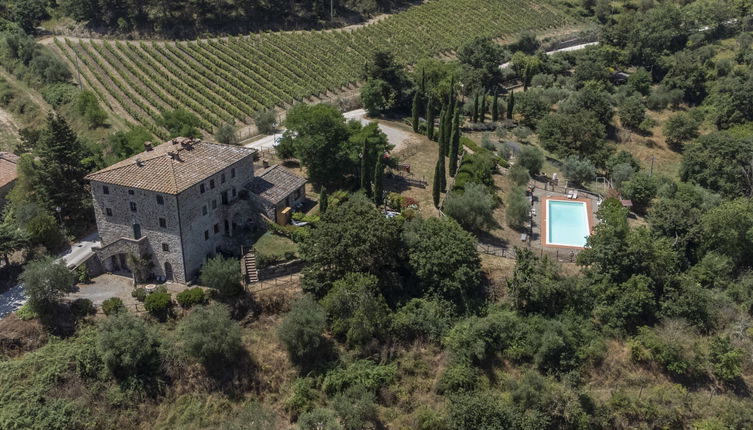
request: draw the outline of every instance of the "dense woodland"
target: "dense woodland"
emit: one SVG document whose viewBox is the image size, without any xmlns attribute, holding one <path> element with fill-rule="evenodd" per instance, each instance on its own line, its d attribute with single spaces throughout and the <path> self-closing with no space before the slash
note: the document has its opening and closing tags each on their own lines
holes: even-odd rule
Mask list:
<svg viewBox="0 0 753 430">
<path fill-rule="evenodd" d="M 91 133 L 109 121 L 90 92 L 72 91 L 42 125 L 25 130 L 15 150 L 22 152 L 21 177 L 0 226 L 0 253 L 28 258 L 20 276 L 29 291 L 29 304 L 0 324 L 30 333 L 20 344 L 0 350 L 0 428 L 174 428 L 337 429 L 392 428 L 431 429 L 581 429 L 600 428 L 753 429 L 753 202 L 753 41 L 749 3 L 698 0 L 694 2 L 586 2 L 568 7 L 599 25 L 599 46 L 546 56 L 534 34 L 524 34 L 511 46 L 480 38 L 461 48 L 452 62 L 426 58 L 408 68 L 389 52 L 376 52 L 364 66 L 361 99 L 369 114 L 400 118 L 436 143 L 437 162 L 432 182 L 435 206 L 444 194 L 445 217 L 430 217 L 397 194 L 384 199 L 383 169 L 398 161 L 384 155 L 392 149 L 376 126 L 346 121 L 335 106 L 298 104 L 289 111 L 278 156 L 301 164 L 318 192 L 319 208 L 306 217 L 309 227 L 269 227 L 293 243 L 305 265 L 299 291 L 293 294 L 250 295 L 241 288 L 237 260 L 216 257 L 206 264 L 198 282 L 209 289 L 190 288 L 172 298 L 166 291 L 133 290 L 148 315 L 127 312 L 119 298 L 106 301 L 105 316 L 92 317 L 91 302 L 61 302 L 73 280 L 86 281 L 86 273 L 73 273 L 43 254 L 67 240 L 55 220 L 57 204 L 65 233 L 85 230 L 88 199 L 83 177 L 87 171 L 134 153 L 150 133 L 135 127 L 94 140 Z M 521 185 L 552 168 L 580 187 L 594 189 L 597 175 L 613 184 L 597 212 L 599 222 L 574 264 L 562 263 L 520 247 L 504 276 L 490 268 L 496 261 L 478 253 L 476 245 L 494 230 L 520 232 L 529 209 Z M 62 62 L 19 31 L 4 34 L 0 51 L 11 66 L 5 72 L 54 100 L 52 88 L 72 78 Z M 158 118 L 173 135 L 198 133 L 195 117 L 184 111 L 170 111 Z M 498 130 L 481 136 L 471 131 L 492 121 Z M 386 218 L 379 207 L 400 208 L 400 216 Z M 6 103 L 16 107 L 21 95 L 8 90 Z M 136 258 L 129 263 L 139 277 L 145 264 Z M 628 72 L 626 83 L 613 80 L 617 70 Z M 617 198 L 630 198 L 634 205 L 629 211 Z M 500 211 L 507 225 L 495 226 Z"/>
<path fill-rule="evenodd" d="M 359 23 L 374 14 L 388 12 L 411 3 L 406 0 L 296 0 L 276 1 L 272 0 L 210 1 L 179 0 L 159 1 L 85 0 L 63 0 L 59 1 L 37 0 L 4 0 L 0 5 L 0 20 L 18 22 L 26 31 L 33 32 L 44 19 L 65 17 L 86 25 L 89 29 L 103 33 L 156 35 L 174 38 L 184 38 L 213 33 L 233 34 L 272 29 L 306 29 L 340 25 L 344 23 Z"/>
</svg>

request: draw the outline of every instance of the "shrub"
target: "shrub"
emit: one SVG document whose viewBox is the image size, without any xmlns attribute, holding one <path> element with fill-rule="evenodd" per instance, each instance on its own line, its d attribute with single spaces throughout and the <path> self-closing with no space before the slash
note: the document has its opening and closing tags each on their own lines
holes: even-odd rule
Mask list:
<svg viewBox="0 0 753 430">
<path fill-rule="evenodd" d="M 168 293 L 160 292 L 153 292 L 147 296 L 144 302 L 145 309 L 153 315 L 161 320 L 165 318 L 172 304 L 170 295 Z"/>
<path fill-rule="evenodd" d="M 96 309 L 90 299 L 82 298 L 78 298 L 71 303 L 70 308 L 73 315 L 77 317 L 84 317 L 90 315 L 96 314 Z"/>
<path fill-rule="evenodd" d="M 596 170 L 594 165 L 587 159 L 582 159 L 577 156 L 572 155 L 567 157 L 563 164 L 563 172 L 571 182 L 577 185 L 583 185 L 596 179 Z"/>
<path fill-rule="evenodd" d="M 147 294 L 146 289 L 142 287 L 139 287 L 134 289 L 131 293 L 132 297 L 136 298 L 138 301 L 143 302 L 145 301 Z"/>
<path fill-rule="evenodd" d="M 241 283 L 241 275 L 239 261 L 235 259 L 226 259 L 220 255 L 207 261 L 204 265 L 201 272 L 200 279 L 201 283 L 210 288 L 217 290 L 221 294 L 225 296 L 234 296 L 240 294 L 243 290 Z"/>
<path fill-rule="evenodd" d="M 219 143 L 227 145 L 238 145 L 239 141 L 236 128 L 232 122 L 228 122 L 220 126 L 217 130 L 215 134 L 215 138 Z"/>
<path fill-rule="evenodd" d="M 340 280 L 335 281 L 329 293 L 322 299 L 321 303 L 330 318 L 332 331 L 337 336 L 345 338 L 349 345 L 357 345 L 362 346 L 376 338 L 383 338 L 387 330 L 389 309 L 382 295 L 377 286 L 378 280 L 375 276 L 369 274 L 355 273 L 350 273 Z"/>
<path fill-rule="evenodd" d="M 624 196 L 632 201 L 635 209 L 638 211 L 645 211 L 651 201 L 656 195 L 658 188 L 657 179 L 642 172 L 638 172 L 630 180 L 623 183 L 621 190 Z"/>
<path fill-rule="evenodd" d="M 494 223 L 492 212 L 493 212 L 494 201 L 486 186 L 479 184 L 471 183 L 467 183 L 464 188 L 464 192 L 453 191 L 449 193 L 445 202 L 444 209 L 445 214 L 456 220 L 462 226 L 467 230 L 476 231 L 482 230 Z"/>
<path fill-rule="evenodd" d="M 412 341 L 418 339 L 422 339 L 434 342 L 439 342 L 451 326 L 452 318 L 452 305 L 448 303 L 436 300 L 431 300 L 420 298 L 416 298 L 411 300 L 398 310 L 394 315 L 392 319 L 393 331 L 397 337 L 406 341 Z"/>
<path fill-rule="evenodd" d="M 269 109 L 257 111 L 254 116 L 254 121 L 260 134 L 269 134 L 275 131 L 277 123 L 276 111 Z"/>
<path fill-rule="evenodd" d="M 108 316 L 114 315 L 121 312 L 126 311 L 126 309 L 121 299 L 117 297 L 113 297 L 108 299 L 104 300 L 102 307 L 103 312 Z"/>
<path fill-rule="evenodd" d="M 698 129 L 699 123 L 695 120 L 691 114 L 684 112 L 680 112 L 670 116 L 664 125 L 663 130 L 667 143 L 674 147 L 678 147 L 683 143 L 694 139 L 699 136 Z"/>
<path fill-rule="evenodd" d="M 340 417 L 346 430 L 358 430 L 375 427 L 375 425 L 378 421 L 378 414 L 375 402 L 376 402 L 376 396 L 361 386 L 351 386 L 344 392 L 337 395 L 332 399 L 333 407 Z"/>
<path fill-rule="evenodd" d="M 286 409 L 295 417 L 301 414 L 312 410 L 315 406 L 319 397 L 319 393 L 316 389 L 316 382 L 312 377 L 297 378 L 293 383 L 290 395 L 286 401 Z"/>
<path fill-rule="evenodd" d="M 537 147 L 531 146 L 523 146 L 517 156 L 518 165 L 519 164 L 526 168 L 531 176 L 535 176 L 541 171 L 544 161 L 544 154 Z"/>
<path fill-rule="evenodd" d="M 397 368 L 395 364 L 381 365 L 376 364 L 369 360 L 359 360 L 344 368 L 339 368 L 332 370 L 325 375 L 322 384 L 322 388 L 327 394 L 332 394 L 344 392 L 348 387 L 359 385 L 371 392 L 375 392 L 380 388 L 386 386 L 393 381 L 397 373 Z"/>
<path fill-rule="evenodd" d="M 56 83 L 58 84 L 47 85 L 42 91 L 42 95 L 45 101 L 46 101 L 51 105 L 56 108 L 69 103 L 76 97 L 77 89 L 75 86 L 67 83 Z"/>
<path fill-rule="evenodd" d="M 154 330 L 142 319 L 128 313 L 119 313 L 103 321 L 97 340 L 97 350 L 105 365 L 112 375 L 118 378 L 145 376 L 154 373 L 159 365 L 158 340 Z"/>
<path fill-rule="evenodd" d="M 471 366 L 467 361 L 459 361 L 448 367 L 441 375 L 437 388 L 438 393 L 444 395 L 452 393 L 465 392 L 470 392 L 475 391 L 479 383 L 479 376 L 477 370 Z"/>
<path fill-rule="evenodd" d="M 38 318 L 38 314 L 32 309 L 28 302 L 27 302 L 20 307 L 20 308 L 15 311 L 16 316 L 23 321 L 27 321 L 33 319 Z"/>
<path fill-rule="evenodd" d="M 338 422 L 336 413 L 333 410 L 325 408 L 318 408 L 303 414 L 299 417 L 297 429 L 302 430 L 341 430 L 343 429 L 342 425 Z"/>
<path fill-rule="evenodd" d="M 744 355 L 741 349 L 733 347 L 728 337 L 715 336 L 710 343 L 710 359 L 714 375 L 723 381 L 728 382 L 732 381 L 738 378 L 742 375 L 742 363 Z"/>
<path fill-rule="evenodd" d="M 511 345 L 521 330 L 521 324 L 518 317 L 511 311 L 494 310 L 484 317 L 470 317 L 455 325 L 444 339 L 444 343 L 455 359 L 462 361 L 471 361 L 480 362 L 486 359 L 493 353 L 505 350 Z"/>
<path fill-rule="evenodd" d="M 521 229 L 529 218 L 530 207 L 525 192 L 522 188 L 517 188 L 510 191 L 507 198 L 506 207 L 506 219 L 509 226 L 516 229 Z"/>
<path fill-rule="evenodd" d="M 520 164 L 517 164 L 512 166 L 509 170 L 509 178 L 515 185 L 520 186 L 526 185 L 530 180 L 530 175 L 528 171 L 525 167 Z"/>
<path fill-rule="evenodd" d="M 76 274 L 78 283 L 86 284 L 87 283 L 91 282 L 91 278 L 88 267 L 84 264 L 82 264 L 76 268 Z"/>
<path fill-rule="evenodd" d="M 231 362 L 242 349 L 240 328 L 238 324 L 230 318 L 230 313 L 224 305 L 215 303 L 211 305 L 198 307 L 179 323 L 176 330 L 177 339 L 179 347 L 184 353 L 200 362 L 206 366 L 215 363 Z"/>
<path fill-rule="evenodd" d="M 327 317 L 324 310 L 311 295 L 306 295 L 293 304 L 291 310 L 282 322 L 278 330 L 278 337 L 288 351 L 293 361 L 300 364 L 320 353 L 320 347 L 324 344 L 322 334 L 326 326 Z"/>
<path fill-rule="evenodd" d="M 679 376 L 697 377 L 702 374 L 705 365 L 704 360 L 699 351 L 698 345 L 694 343 L 695 335 L 689 335 L 684 327 L 676 325 L 672 326 L 665 326 L 654 329 L 644 326 L 639 328 L 638 333 L 629 343 L 629 349 L 632 360 L 641 363 L 655 362 L 672 374 Z"/>
<path fill-rule="evenodd" d="M 75 275 L 67 269 L 64 263 L 54 260 L 50 257 L 45 257 L 30 262 L 25 266 L 20 278 L 24 285 L 30 307 L 37 313 L 41 315 L 51 306 L 55 305 L 65 294 L 71 290 L 75 280 Z"/>
<path fill-rule="evenodd" d="M 184 309 L 188 309 L 195 305 L 199 305 L 207 303 L 207 298 L 205 293 L 202 288 L 198 287 L 194 287 L 183 291 L 177 294 L 176 299 L 179 305 Z"/>
</svg>

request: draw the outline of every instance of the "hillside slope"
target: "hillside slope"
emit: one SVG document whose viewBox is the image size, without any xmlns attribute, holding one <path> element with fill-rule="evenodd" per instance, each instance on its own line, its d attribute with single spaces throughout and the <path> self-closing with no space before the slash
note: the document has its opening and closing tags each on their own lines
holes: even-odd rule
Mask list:
<svg viewBox="0 0 753 430">
<path fill-rule="evenodd" d="M 155 125 L 154 119 L 163 109 L 184 107 L 200 116 L 203 130 L 211 132 L 225 122 L 249 123 L 254 113 L 262 109 L 285 105 L 357 83 L 364 63 L 375 50 L 390 50 L 404 63 L 413 63 L 421 58 L 453 50 L 477 37 L 497 38 L 527 30 L 542 31 L 574 24 L 573 20 L 545 1 L 436 0 L 352 31 L 332 31 L 265 33 L 243 37 L 185 42 L 136 42 L 57 38 L 52 45 L 74 68 L 80 67 L 83 85 L 94 90 L 112 111 L 148 127 L 163 138 L 166 132 Z"/>
</svg>

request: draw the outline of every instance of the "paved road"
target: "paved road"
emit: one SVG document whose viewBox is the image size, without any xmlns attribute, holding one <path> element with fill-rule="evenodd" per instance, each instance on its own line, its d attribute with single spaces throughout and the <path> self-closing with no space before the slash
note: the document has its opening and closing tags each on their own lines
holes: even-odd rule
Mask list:
<svg viewBox="0 0 753 430">
<path fill-rule="evenodd" d="M 379 127 L 387 136 L 389 142 L 395 146 L 395 151 L 399 150 L 405 145 L 405 141 L 411 137 L 411 133 L 392 126 L 380 123 Z M 269 149 L 276 145 L 276 141 L 281 137 L 284 130 L 280 130 L 275 135 L 267 136 L 250 143 L 243 146 L 260 150 Z M 359 109 L 343 113 L 343 116 L 348 120 L 354 119 L 359 120 L 364 126 L 372 122 L 366 118 L 366 113 L 364 109 Z"/>
<path fill-rule="evenodd" d="M 550 55 L 561 52 L 575 51 L 583 49 L 589 46 L 597 45 L 600 42 L 588 42 L 590 43 L 585 43 L 568 47 L 550 51 L 545 52 L 548 55 Z M 512 64 L 512 62 L 507 62 L 500 65 L 500 69 L 504 69 L 509 68 Z"/>
<path fill-rule="evenodd" d="M 73 245 L 70 249 L 59 255 L 59 259 L 64 262 L 69 267 L 76 266 L 88 258 L 92 253 L 92 247 L 99 244 L 97 233 L 93 233 Z M 0 295 L 0 318 L 1 318 L 21 307 L 26 301 L 26 295 L 22 284 L 20 284 L 1 294 Z"/>
</svg>

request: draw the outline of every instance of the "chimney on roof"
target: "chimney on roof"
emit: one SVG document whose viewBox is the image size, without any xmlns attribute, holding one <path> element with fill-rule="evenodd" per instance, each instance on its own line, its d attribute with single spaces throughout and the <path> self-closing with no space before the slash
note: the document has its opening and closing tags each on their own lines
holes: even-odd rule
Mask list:
<svg viewBox="0 0 753 430">
<path fill-rule="evenodd" d="M 135 164 L 139 167 L 140 167 L 144 166 L 144 162 L 139 158 L 136 158 L 135 160 Z"/>
<path fill-rule="evenodd" d="M 186 139 L 181 142 L 182 149 L 191 150 L 192 148 L 192 141 L 188 139 Z"/>
<path fill-rule="evenodd" d="M 177 158 L 177 154 L 174 152 L 169 150 L 168 155 L 170 158 L 171 159 L 175 160 Z"/>
<path fill-rule="evenodd" d="M 145 151 L 152 151 L 153 147 L 152 146 L 152 142 L 147 141 L 147 142 L 144 143 L 144 147 Z"/>
</svg>

